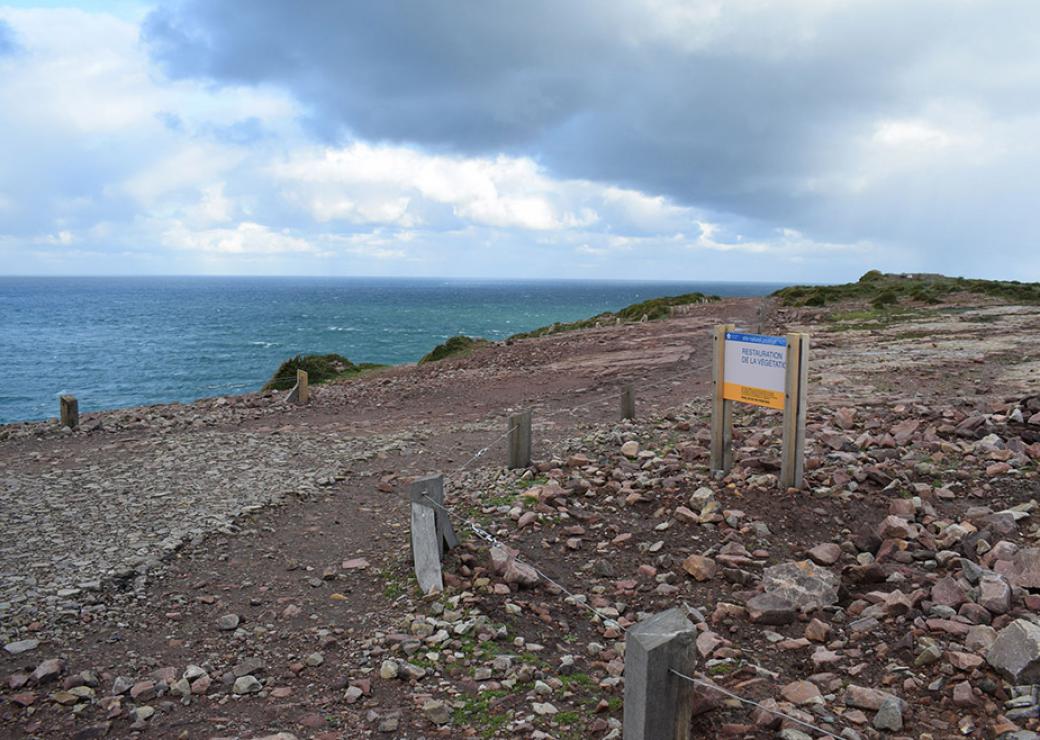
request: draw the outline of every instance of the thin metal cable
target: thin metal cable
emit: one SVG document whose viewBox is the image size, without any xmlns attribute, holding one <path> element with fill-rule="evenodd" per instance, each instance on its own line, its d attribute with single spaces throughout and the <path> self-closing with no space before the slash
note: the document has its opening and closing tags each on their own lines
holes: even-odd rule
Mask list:
<svg viewBox="0 0 1040 740">
<path fill-rule="evenodd" d="M 453 475 L 461 472 L 473 462 L 484 455 L 494 446 L 517 430 L 518 426 L 513 426 L 501 435 L 484 447 L 480 449 L 464 463 L 453 471 Z"/>
<path fill-rule="evenodd" d="M 623 633 L 627 631 L 618 621 L 607 616 L 587 602 L 587 598 L 579 599 L 580 594 L 576 594 L 549 576 L 540 568 L 526 557 L 521 558 L 519 552 L 499 541 L 496 537 L 474 521 L 452 511 L 424 493 L 424 498 L 434 507 L 442 511 L 448 516 L 468 528 L 480 539 L 491 545 L 507 550 L 513 550 L 517 552 L 513 559 L 531 568 L 543 579 L 568 595 L 572 602 L 587 609 L 602 621 L 605 626 L 618 628 Z"/>
<path fill-rule="evenodd" d="M 775 715 L 779 716 L 807 728 L 838 740 L 845 740 L 838 735 L 775 709 L 770 708 L 752 700 L 742 697 L 715 684 L 697 679 L 670 668 L 669 672 L 696 685 L 716 691 L 745 704 L 753 706 Z"/>
</svg>

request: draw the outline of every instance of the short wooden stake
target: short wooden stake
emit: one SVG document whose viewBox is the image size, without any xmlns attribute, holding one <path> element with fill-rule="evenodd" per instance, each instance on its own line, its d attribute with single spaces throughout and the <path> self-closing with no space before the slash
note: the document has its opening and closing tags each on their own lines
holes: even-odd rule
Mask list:
<svg viewBox="0 0 1040 740">
<path fill-rule="evenodd" d="M 306 371 L 297 369 L 297 382 L 290 391 L 286 400 L 289 402 L 301 405 L 308 403 L 309 399 L 309 392 L 308 375 Z"/>
<path fill-rule="evenodd" d="M 76 397 L 69 395 L 62 395 L 60 398 L 60 419 L 61 425 L 74 429 L 78 427 L 79 422 L 78 401 Z"/>
<path fill-rule="evenodd" d="M 725 334 L 734 330 L 735 324 L 716 325 L 713 338 L 711 441 L 710 458 L 710 467 L 713 472 L 727 472 L 731 469 L 733 460 L 732 441 L 732 401 L 725 400 L 723 396 L 725 373 Z"/>
<path fill-rule="evenodd" d="M 623 740 L 688 740 L 692 707 L 693 685 L 671 671 L 677 671 L 691 677 L 695 664 L 695 641 L 697 630 L 682 608 L 673 608 L 657 614 L 629 629 L 625 642 L 624 675 Z"/>
<path fill-rule="evenodd" d="M 530 466 L 532 458 L 531 453 L 531 446 L 532 436 L 531 429 L 532 413 L 530 409 L 509 417 L 508 454 L 508 465 L 510 469 L 526 468 Z"/>
<path fill-rule="evenodd" d="M 443 509 L 443 476 L 435 475 L 418 479 L 411 484 L 409 491 L 411 514 L 411 548 L 416 578 L 423 593 L 428 594 L 435 591 L 444 591 L 441 563 L 444 551 L 457 546 L 458 541 L 449 518 Z"/>
<path fill-rule="evenodd" d="M 620 404 L 621 410 L 621 419 L 635 419 L 635 394 L 633 384 L 629 383 L 624 385 L 622 388 Z"/>
<path fill-rule="evenodd" d="M 804 481 L 804 457 L 809 338 L 807 334 L 793 333 L 787 335 L 787 346 L 781 470 L 780 481 L 781 489 L 802 488 Z"/>
</svg>

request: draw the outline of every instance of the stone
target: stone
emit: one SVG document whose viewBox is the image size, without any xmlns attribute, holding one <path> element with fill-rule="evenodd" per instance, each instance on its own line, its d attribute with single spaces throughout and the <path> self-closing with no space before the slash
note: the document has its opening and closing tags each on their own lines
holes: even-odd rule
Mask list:
<svg viewBox="0 0 1040 740">
<path fill-rule="evenodd" d="M 548 715 L 554 715 L 558 713 L 557 707 L 550 703 L 546 703 L 532 702 L 532 708 L 536 714 L 543 716 Z"/>
<path fill-rule="evenodd" d="M 135 683 L 133 679 L 125 676 L 118 676 L 114 679 L 111 691 L 112 696 L 119 696 L 129 691 Z"/>
<path fill-rule="evenodd" d="M 379 673 L 380 677 L 386 680 L 389 680 L 397 678 L 399 674 L 399 666 L 397 662 L 393 660 L 384 660 L 380 667 Z"/>
<path fill-rule="evenodd" d="M 812 703 L 823 698 L 818 687 L 810 681 L 799 680 L 786 684 L 781 690 L 781 696 L 787 701 L 797 705 Z"/>
<path fill-rule="evenodd" d="M 44 684 L 55 680 L 64 672 L 65 666 L 64 661 L 56 658 L 46 660 L 40 663 L 30 676 L 30 682 L 37 684 Z"/>
<path fill-rule="evenodd" d="M 901 712 L 905 714 L 908 710 L 908 706 L 905 701 L 889 693 L 876 689 L 851 684 L 845 689 L 844 700 L 846 706 L 874 711 L 878 711 L 886 698 L 893 698 L 897 703 Z"/>
<path fill-rule="evenodd" d="M 308 655 L 304 662 L 307 667 L 316 667 L 322 665 L 324 662 L 324 657 L 322 653 L 318 652 L 315 652 Z"/>
<path fill-rule="evenodd" d="M 975 705 L 976 701 L 972 687 L 968 681 L 958 683 L 954 686 L 952 698 L 955 705 L 961 707 L 970 707 Z"/>
<path fill-rule="evenodd" d="M 1016 684 L 1040 683 L 1040 627 L 1025 619 L 1017 619 L 1000 631 L 986 654 L 986 661 L 1006 679 Z"/>
<path fill-rule="evenodd" d="M 831 630 L 831 626 L 817 618 L 813 618 L 806 626 L 804 633 L 805 638 L 811 641 L 821 643 L 826 642 Z"/>
<path fill-rule="evenodd" d="M 984 661 L 982 657 L 973 653 L 958 651 L 950 651 L 946 654 L 951 665 L 960 670 L 966 671 L 970 671 L 981 666 Z"/>
<path fill-rule="evenodd" d="M 822 543 L 808 551 L 808 557 L 818 564 L 827 566 L 832 565 L 837 562 L 841 555 L 841 550 L 840 546 L 834 543 Z"/>
<path fill-rule="evenodd" d="M 1011 568 L 1004 574 L 1011 585 L 1023 588 L 1040 588 L 1040 548 L 1023 548 L 1014 555 Z"/>
<path fill-rule="evenodd" d="M 145 702 L 155 698 L 157 694 L 155 681 L 146 680 L 135 683 L 130 690 L 130 696 L 134 701 Z"/>
<path fill-rule="evenodd" d="M 832 572 L 807 560 L 801 561 L 790 561 L 768 568 L 764 572 L 762 582 L 766 592 L 786 599 L 795 607 L 801 609 L 819 608 L 837 603 L 840 578 Z"/>
<path fill-rule="evenodd" d="M 1005 614 L 1011 609 L 1012 593 L 1010 585 L 1002 576 L 994 574 L 986 574 L 980 579 L 979 588 L 978 604 L 994 614 Z"/>
<path fill-rule="evenodd" d="M 693 554 L 684 560 L 682 568 L 696 580 L 700 582 L 706 581 L 711 579 L 715 576 L 717 568 L 716 563 L 713 559 L 701 555 Z"/>
<path fill-rule="evenodd" d="M 217 622 L 218 629 L 222 631 L 232 631 L 238 628 L 240 621 L 240 617 L 236 614 L 227 614 L 220 617 Z"/>
<path fill-rule="evenodd" d="M 509 563 L 503 575 L 503 580 L 508 584 L 514 584 L 522 586 L 531 586 L 536 585 L 539 581 L 539 576 L 532 566 L 525 563 L 520 562 L 513 558 Z"/>
<path fill-rule="evenodd" d="M 191 693 L 191 684 L 187 679 L 181 678 L 173 683 L 170 687 L 170 695 L 181 697 L 190 697 Z"/>
<path fill-rule="evenodd" d="M 448 724 L 451 720 L 451 712 L 448 706 L 444 701 L 432 699 L 425 702 L 422 707 L 422 712 L 427 719 L 435 724 L 442 725 Z"/>
<path fill-rule="evenodd" d="M 4 650 L 10 654 L 17 655 L 34 650 L 39 646 L 39 641 L 34 639 L 23 639 L 5 644 Z"/>
<path fill-rule="evenodd" d="M 796 610 L 793 604 L 784 597 L 774 593 L 767 593 L 757 594 L 747 602 L 747 609 L 749 617 L 752 623 L 770 625 L 782 625 L 789 624 L 796 619 Z"/>
<path fill-rule="evenodd" d="M 680 505 L 676 507 L 674 514 L 675 518 L 688 524 L 698 523 L 700 520 L 700 516 L 692 511 L 688 508 Z"/>
<path fill-rule="evenodd" d="M 709 630 L 699 634 L 695 641 L 698 651 L 702 657 L 707 658 L 717 649 L 725 644 L 725 640 L 716 633 Z"/>
<path fill-rule="evenodd" d="M 621 447 L 621 453 L 627 457 L 632 458 L 636 457 L 639 453 L 640 449 L 640 445 L 637 441 L 631 440 L 624 443 Z"/>
<path fill-rule="evenodd" d="M 872 723 L 874 728 L 879 730 L 892 731 L 899 731 L 903 728 L 902 711 L 897 698 L 890 695 L 883 698 Z"/>
<path fill-rule="evenodd" d="M 881 523 L 878 528 L 878 536 L 882 539 L 916 539 L 918 533 L 917 526 L 900 517 L 893 515 L 888 515 Z"/>
<path fill-rule="evenodd" d="M 931 590 L 931 598 L 934 603 L 955 608 L 966 601 L 966 597 L 964 590 L 954 578 L 948 576 L 941 579 L 934 584 Z"/>
<path fill-rule="evenodd" d="M 965 647 L 969 650 L 981 653 L 986 653 L 995 640 L 997 635 L 996 630 L 988 625 L 977 625 L 971 627 L 967 635 L 964 640 Z"/>
<path fill-rule="evenodd" d="M 701 510 L 710 502 L 714 502 L 715 498 L 715 494 L 713 490 L 707 487 L 700 487 L 691 494 L 689 501 L 690 507 L 695 510 Z"/>
<path fill-rule="evenodd" d="M 263 688 L 261 682 L 255 677 L 251 675 L 247 675 L 236 679 L 233 685 L 233 693 L 236 695 L 244 695 L 259 693 Z"/>
</svg>

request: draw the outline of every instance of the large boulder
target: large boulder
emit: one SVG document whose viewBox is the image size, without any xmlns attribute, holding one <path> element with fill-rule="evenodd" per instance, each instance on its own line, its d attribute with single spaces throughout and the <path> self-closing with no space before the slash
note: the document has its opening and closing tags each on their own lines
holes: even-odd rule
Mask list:
<svg viewBox="0 0 1040 740">
<path fill-rule="evenodd" d="M 986 659 L 990 665 L 1008 680 L 1016 684 L 1031 684 L 1040 683 L 1040 626 L 1025 619 L 1018 619 L 1000 631 L 987 652 Z"/>
<path fill-rule="evenodd" d="M 765 592 L 784 598 L 797 608 L 802 609 L 819 608 L 837 603 L 841 578 L 829 570 L 815 564 L 809 560 L 785 562 L 766 569 L 763 575 L 763 584 Z"/>
</svg>

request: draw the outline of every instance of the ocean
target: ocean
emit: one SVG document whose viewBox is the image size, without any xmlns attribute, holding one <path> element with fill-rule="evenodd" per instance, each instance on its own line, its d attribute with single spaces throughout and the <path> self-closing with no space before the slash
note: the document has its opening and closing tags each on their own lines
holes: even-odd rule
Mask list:
<svg viewBox="0 0 1040 740">
<path fill-rule="evenodd" d="M 764 295 L 782 285 L 727 283 L 590 281 L 513 281 L 454 279 L 197 277 L 0 277 L 0 423 L 55 417 L 58 412 L 58 395 L 77 395 L 81 412 L 195 399 L 258 390 L 284 360 L 297 354 L 340 353 L 354 362 L 412 363 L 450 336 L 463 334 L 495 340 L 558 321 L 573 321 L 653 297 L 699 291 L 726 296 Z"/>
</svg>

